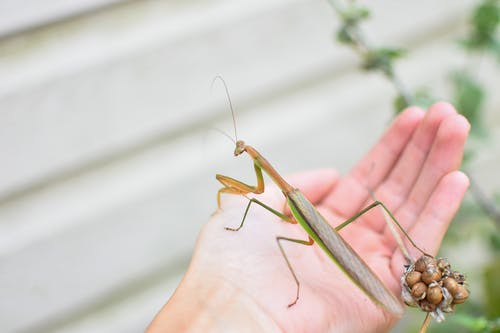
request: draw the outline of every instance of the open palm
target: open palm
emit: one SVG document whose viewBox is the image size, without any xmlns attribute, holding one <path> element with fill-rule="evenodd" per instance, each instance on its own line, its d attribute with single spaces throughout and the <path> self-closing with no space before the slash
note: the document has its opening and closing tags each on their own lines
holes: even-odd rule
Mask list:
<svg viewBox="0 0 500 333">
<path fill-rule="evenodd" d="M 307 235 L 299 225 L 286 223 L 258 205 L 252 205 L 243 228 L 237 232 L 226 231 L 224 227 L 238 227 L 249 199 L 236 195 L 223 195 L 222 208 L 202 230 L 188 274 L 201 274 L 205 280 L 232 286 L 257 305 L 284 332 L 386 332 L 398 319 L 382 308 L 376 306 L 343 273 L 316 244 L 310 247 L 285 241 L 284 248 L 300 282 L 300 298 L 295 306 L 286 306 L 295 299 L 296 286 L 276 243 L 276 235 L 307 240 Z M 457 170 L 461 162 L 465 142 L 469 128 L 468 122 L 447 103 L 437 103 L 426 113 L 417 108 L 410 108 L 401 113 L 379 141 L 348 175 L 341 177 L 332 169 L 317 170 L 286 177 L 292 186 L 300 189 L 332 226 L 336 226 L 372 202 L 368 189 L 391 210 L 416 243 L 428 253 L 435 254 L 447 228 L 460 203 L 468 185 L 468 178 Z M 399 279 L 406 262 L 390 233 L 380 210 L 376 208 L 341 230 L 340 234 L 359 254 L 395 295 L 400 294 Z M 255 197 L 277 210 L 289 213 L 284 196 L 276 186 L 268 182 L 265 193 Z M 409 246 L 411 254 L 416 257 L 419 253 Z"/>
</svg>

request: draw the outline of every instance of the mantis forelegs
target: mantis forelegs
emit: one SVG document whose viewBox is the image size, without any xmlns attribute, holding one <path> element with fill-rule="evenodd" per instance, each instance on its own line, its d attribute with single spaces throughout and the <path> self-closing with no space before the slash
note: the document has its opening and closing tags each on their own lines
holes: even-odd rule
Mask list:
<svg viewBox="0 0 500 333">
<path fill-rule="evenodd" d="M 218 210 L 221 206 L 220 198 L 222 193 L 239 194 L 244 195 L 250 193 L 259 194 L 264 192 L 264 183 L 262 170 L 255 162 L 254 166 L 257 182 L 256 186 L 249 185 L 233 178 L 226 176 L 218 174 L 216 175 L 216 179 L 225 186 L 217 191 L 217 200 Z"/>
<path fill-rule="evenodd" d="M 261 206 L 267 210 L 268 210 L 282 219 L 283 221 L 294 224 L 297 223 L 293 218 L 281 213 L 278 211 L 265 204 L 258 200 L 254 198 L 250 198 L 248 203 L 243 216 L 242 220 L 240 224 L 237 228 L 225 227 L 226 230 L 237 231 L 238 231 L 242 228 L 244 223 L 250 207 L 252 203 L 255 203 Z"/>
</svg>

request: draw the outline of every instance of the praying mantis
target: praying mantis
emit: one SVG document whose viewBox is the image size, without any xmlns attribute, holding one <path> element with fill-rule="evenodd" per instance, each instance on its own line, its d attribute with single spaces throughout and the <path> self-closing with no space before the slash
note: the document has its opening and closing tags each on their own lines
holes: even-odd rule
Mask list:
<svg viewBox="0 0 500 333">
<path fill-rule="evenodd" d="M 332 261 L 336 263 L 355 285 L 365 293 L 375 304 L 380 306 L 397 316 L 401 316 L 404 310 L 400 300 L 389 291 L 379 278 L 343 238 L 339 235 L 338 231 L 375 207 L 380 207 L 402 232 L 416 249 L 425 254 L 411 239 L 406 232 L 386 206 L 381 202 L 376 200 L 335 228 L 326 221 L 313 205 L 300 191 L 289 184 L 284 179 L 268 161 L 253 147 L 238 139 L 236 131 L 234 112 L 227 87 L 222 77 L 218 76 L 213 80 L 220 79 L 224 85 L 229 102 L 235 131 L 235 144 L 234 157 L 246 153 L 253 161 L 257 183 L 254 187 L 233 178 L 223 175 L 217 174 L 216 179 L 224 186 L 217 191 L 217 204 L 219 211 L 221 207 L 221 194 L 228 194 L 245 195 L 263 193 L 265 187 L 263 173 L 264 171 L 279 188 L 285 197 L 291 212 L 291 216 L 285 215 L 262 202 L 254 198 L 250 198 L 243 215 L 240 225 L 236 227 L 224 227 L 230 231 L 238 231 L 242 229 L 249 210 L 252 204 L 256 204 L 271 212 L 287 223 L 298 224 L 308 233 L 308 240 L 297 239 L 281 236 L 276 237 L 277 244 L 296 284 L 296 295 L 288 307 L 292 307 L 297 303 L 300 293 L 300 282 L 282 246 L 282 242 L 290 242 L 310 246 L 316 243 L 327 255 Z"/>
</svg>

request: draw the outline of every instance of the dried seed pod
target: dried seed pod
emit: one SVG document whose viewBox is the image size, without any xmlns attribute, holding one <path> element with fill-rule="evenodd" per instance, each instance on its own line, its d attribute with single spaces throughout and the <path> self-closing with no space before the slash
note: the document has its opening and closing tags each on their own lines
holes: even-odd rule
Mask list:
<svg viewBox="0 0 500 333">
<path fill-rule="evenodd" d="M 454 278 L 450 277 L 445 277 L 447 278 L 443 279 L 443 287 L 447 289 L 449 291 L 451 295 L 455 295 L 457 293 L 457 289 L 459 285 L 457 281 Z"/>
<path fill-rule="evenodd" d="M 426 296 L 427 286 L 425 283 L 421 282 L 417 282 L 411 289 L 411 294 L 415 300 L 421 300 L 425 298 Z"/>
<path fill-rule="evenodd" d="M 426 300 L 423 300 L 419 302 L 420 307 L 423 311 L 427 312 L 431 312 L 436 310 L 437 306 L 436 304 L 433 304 Z"/>
<path fill-rule="evenodd" d="M 436 305 L 440 303 L 441 302 L 443 298 L 443 294 L 441 290 L 441 288 L 438 284 L 434 284 L 427 289 L 427 293 L 426 298 L 429 302 Z"/>
<path fill-rule="evenodd" d="M 462 273 L 455 271 L 452 272 L 452 277 L 460 284 L 464 284 L 466 280 L 464 275 Z"/>
<path fill-rule="evenodd" d="M 452 303 L 444 307 L 442 306 L 440 306 L 441 310 L 446 313 L 450 313 L 454 312 L 454 304 Z"/>
<path fill-rule="evenodd" d="M 438 259 L 437 260 L 437 267 L 442 271 L 449 270 L 450 266 L 450 265 L 447 259 L 445 258 L 440 258 Z"/>
<path fill-rule="evenodd" d="M 415 262 L 415 270 L 419 272 L 424 272 L 429 264 L 430 264 L 435 260 L 429 256 L 423 255 Z"/>
<path fill-rule="evenodd" d="M 417 307 L 418 306 L 418 302 L 415 300 L 411 294 L 411 290 L 404 286 L 403 285 L 401 296 L 406 305 L 413 307 Z"/>
<path fill-rule="evenodd" d="M 453 295 L 453 303 L 456 304 L 461 304 L 465 302 L 468 297 L 469 294 L 465 286 L 460 284 L 459 284 L 457 288 L 457 290 L 455 294 L 451 294 Z"/>
<path fill-rule="evenodd" d="M 421 310 L 429 313 L 436 321 L 440 322 L 445 319 L 444 314 L 453 312 L 455 304 L 460 304 L 465 302 L 469 294 L 466 288 L 466 283 L 465 276 L 459 272 L 453 271 L 447 259 L 442 258 L 436 259 L 430 256 L 423 255 L 412 264 L 405 265 L 405 271 L 400 280 L 402 290 L 401 294 L 404 301 L 407 305 L 420 307 Z"/>
<path fill-rule="evenodd" d="M 449 291 L 445 288 L 442 288 L 441 290 L 443 295 L 443 299 L 441 303 L 440 302 L 439 307 L 443 312 L 448 313 L 453 312 L 454 310 L 454 305 L 452 304 L 453 298 Z"/>
<path fill-rule="evenodd" d="M 425 256 L 425 261 L 427 266 L 437 266 L 437 259 L 433 257 Z"/>
<path fill-rule="evenodd" d="M 414 286 L 416 283 L 421 281 L 421 273 L 417 271 L 410 271 L 406 276 L 406 282 L 407 284 L 410 288 Z"/>
<path fill-rule="evenodd" d="M 438 270 L 436 266 L 428 266 L 427 268 L 422 274 L 421 278 L 424 283 L 429 284 L 433 282 L 434 281 L 438 281 L 440 280 L 442 275 L 440 271 Z"/>
<path fill-rule="evenodd" d="M 451 272 L 450 268 L 446 268 L 442 270 L 442 279 L 446 278 L 447 277 L 452 277 L 452 270 Z"/>
</svg>

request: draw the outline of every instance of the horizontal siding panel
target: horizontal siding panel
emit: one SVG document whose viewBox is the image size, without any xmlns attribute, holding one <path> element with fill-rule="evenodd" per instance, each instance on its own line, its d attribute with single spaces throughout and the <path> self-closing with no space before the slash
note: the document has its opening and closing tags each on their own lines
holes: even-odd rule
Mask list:
<svg viewBox="0 0 500 333">
<path fill-rule="evenodd" d="M 0 38 L 14 34 L 27 29 L 31 29 L 55 22 L 64 19 L 81 14 L 120 2 L 125 0 L 94 0 L 76 1 L 54 0 L 2 0 L 0 3 Z"/>
<path fill-rule="evenodd" d="M 309 82 L 340 73 L 354 63 L 350 52 L 343 47 L 332 47 L 331 36 L 335 20 L 330 8 L 321 1 L 255 1 L 250 8 L 246 2 L 231 2 L 199 3 L 176 7 L 168 1 L 155 6 L 150 2 L 134 2 L 120 10 L 120 15 L 85 19 L 63 33 L 64 25 L 33 35 L 38 42 L 31 46 L 29 34 L 21 48 L 12 42 L 2 48 L 6 55 L 0 62 L 0 154 L 10 157 L 3 164 L 0 176 L 0 197 L 7 197 L 34 184 L 48 182 L 64 172 L 74 172 L 88 165 L 174 135 L 184 128 L 202 126 L 215 117 L 225 116 L 224 95 L 214 98 L 209 91 L 210 80 L 218 73 L 223 74 L 230 83 L 233 97 L 249 103 L 257 103 L 259 98 L 289 91 Z M 393 16 L 397 29 L 381 22 L 368 27 L 390 40 L 434 32 L 431 28 L 444 23 L 438 17 L 423 11 L 424 5 L 420 3 L 414 9 L 421 8 L 422 15 L 415 21 Z M 448 8 L 456 19 L 464 9 L 465 0 Z M 135 18 L 129 26 L 121 21 L 130 15 Z M 191 24 L 182 24 L 175 20 L 176 15 Z M 380 1 L 379 7 L 384 8 L 386 2 Z"/>
<path fill-rule="evenodd" d="M 173 293 L 182 276 L 180 273 L 172 276 L 164 276 L 162 280 L 155 285 L 127 295 L 126 299 L 116 304 L 114 303 L 107 307 L 95 313 L 86 316 L 79 321 L 67 323 L 58 328 L 50 329 L 50 332 L 57 333 L 86 333 L 90 332 L 97 333 L 108 333 L 112 332 L 129 333 L 143 332 L 154 316 L 165 303 L 165 295 L 169 295 Z"/>
</svg>

